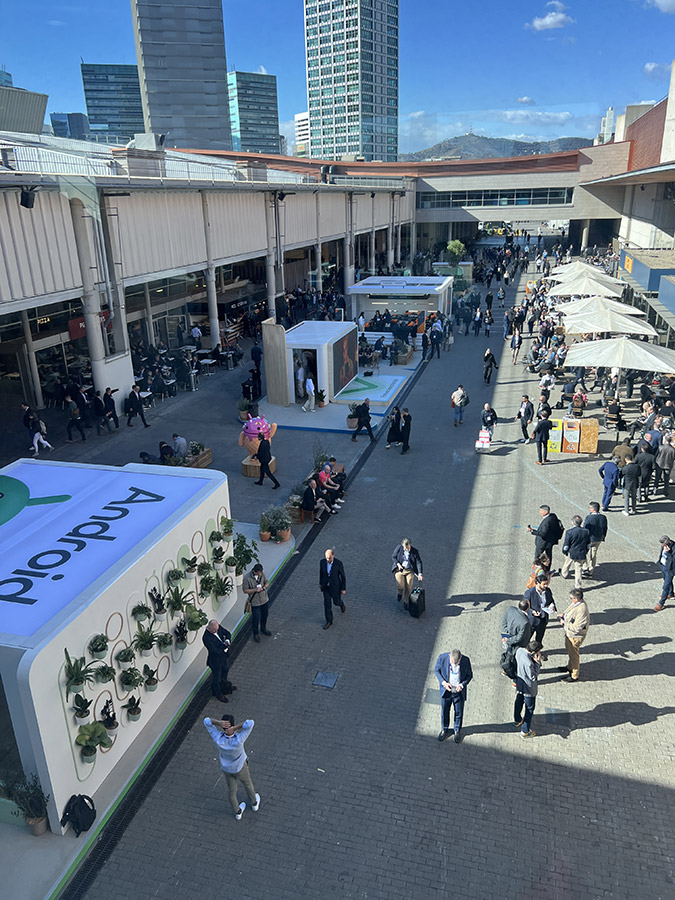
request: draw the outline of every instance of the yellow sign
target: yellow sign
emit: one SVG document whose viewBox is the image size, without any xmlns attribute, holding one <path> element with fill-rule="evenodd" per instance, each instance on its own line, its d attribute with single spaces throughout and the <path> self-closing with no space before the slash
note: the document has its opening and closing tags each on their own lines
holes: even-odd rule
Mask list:
<svg viewBox="0 0 675 900">
<path fill-rule="evenodd" d="M 624 261 L 624 268 L 628 273 L 632 274 L 633 262 L 633 258 L 626 255 Z"/>
</svg>

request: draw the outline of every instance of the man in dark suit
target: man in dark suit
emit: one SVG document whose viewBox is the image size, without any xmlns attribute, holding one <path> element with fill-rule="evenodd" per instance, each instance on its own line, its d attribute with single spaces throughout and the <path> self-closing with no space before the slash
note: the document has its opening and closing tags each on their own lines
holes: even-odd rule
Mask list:
<svg viewBox="0 0 675 900">
<path fill-rule="evenodd" d="M 208 652 L 207 665 L 212 671 L 212 695 L 224 703 L 230 702 L 224 694 L 233 692 L 237 688 L 228 681 L 229 665 L 228 653 L 232 635 L 213 618 L 207 625 L 202 638 L 203 643 Z"/>
<path fill-rule="evenodd" d="M 332 549 L 327 549 L 320 563 L 319 586 L 322 592 L 324 601 L 324 609 L 326 622 L 322 629 L 327 630 L 333 623 L 332 605 L 339 606 L 343 614 L 346 608 L 343 598 L 346 592 L 346 578 L 343 563 L 335 557 Z"/>
<path fill-rule="evenodd" d="M 586 564 L 586 574 L 591 578 L 597 564 L 597 554 L 600 544 L 605 541 L 608 529 L 608 522 L 607 517 L 600 512 L 600 507 L 597 502 L 593 501 L 589 503 L 589 515 L 587 515 L 583 523 L 583 527 L 589 531 L 591 541 Z"/>
<path fill-rule="evenodd" d="M 542 521 L 538 527 L 533 528 L 528 524 L 527 531 L 535 536 L 535 559 L 545 552 L 551 560 L 553 545 L 557 544 L 561 536 L 561 528 L 560 523 L 556 514 L 552 513 L 548 505 L 542 505 L 539 510 Z"/>
<path fill-rule="evenodd" d="M 591 542 L 591 538 L 589 530 L 583 527 L 581 516 L 575 515 L 572 519 L 572 528 L 567 530 L 564 537 L 562 551 L 566 557 L 561 570 L 562 577 L 567 578 L 573 565 L 575 570 L 575 588 L 582 589 L 582 572 Z"/>
<path fill-rule="evenodd" d="M 548 444 L 550 433 L 553 427 L 548 414 L 544 411 L 534 430 L 533 435 L 537 448 L 538 459 L 536 464 L 540 465 L 545 464 L 548 460 Z"/>
<path fill-rule="evenodd" d="M 400 423 L 400 434 L 403 446 L 402 448 L 401 455 L 405 454 L 410 449 L 409 446 L 412 418 L 407 408 L 404 408 L 402 412 Z"/>
<path fill-rule="evenodd" d="M 357 427 L 352 436 L 352 441 L 357 442 L 357 436 L 363 429 L 367 432 L 372 442 L 376 441 L 371 427 L 370 402 L 369 398 L 365 398 L 364 402 L 358 406 L 355 412 L 358 424 Z"/>
<path fill-rule="evenodd" d="M 260 465 L 260 479 L 254 483 L 262 485 L 266 474 L 273 482 L 274 484 L 273 490 L 279 488 L 280 484 L 272 472 L 270 471 L 269 464 L 272 458 L 270 441 L 265 438 L 262 432 L 258 432 L 258 438 L 259 444 L 255 456 Z"/>
<path fill-rule="evenodd" d="M 145 427 L 150 427 L 145 418 L 144 414 L 143 401 L 140 395 L 140 388 L 138 384 L 134 384 L 126 402 L 127 426 L 132 428 L 132 418 L 138 415 L 141 419 Z"/>
<path fill-rule="evenodd" d="M 516 417 L 516 420 L 520 420 L 521 429 L 523 436 L 520 442 L 527 443 L 531 442 L 528 429 L 534 417 L 534 409 L 533 405 L 530 401 L 528 395 L 522 395 L 521 406 Z"/>
<path fill-rule="evenodd" d="M 454 708 L 454 715 L 453 726 L 455 743 L 459 743 L 461 739 L 461 729 L 463 717 L 463 710 L 467 695 L 467 685 L 472 679 L 472 671 L 470 659 L 462 655 L 458 648 L 447 653 L 443 653 L 438 657 L 435 667 L 435 674 L 439 682 L 442 710 L 442 728 L 437 739 L 442 742 L 449 736 L 450 732 L 449 718 L 451 705 Z"/>
</svg>

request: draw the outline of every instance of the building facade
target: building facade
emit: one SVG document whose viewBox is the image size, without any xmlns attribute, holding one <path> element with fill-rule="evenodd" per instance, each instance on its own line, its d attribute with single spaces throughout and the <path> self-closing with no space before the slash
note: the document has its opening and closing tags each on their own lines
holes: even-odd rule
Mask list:
<svg viewBox="0 0 675 900">
<path fill-rule="evenodd" d="M 95 137 L 114 142 L 125 143 L 132 139 L 136 133 L 145 131 L 138 73 L 136 65 L 114 65 L 81 63 L 82 79 L 90 131 Z"/>
<path fill-rule="evenodd" d="M 234 151 L 254 152 L 275 154 L 280 152 L 280 140 L 276 76 L 267 74 L 232 71 L 227 74 L 232 147 Z"/>
<path fill-rule="evenodd" d="M 11 73 L 7 72 L 3 65 L 0 69 L 0 86 L 7 87 L 13 87 L 13 79 Z"/>
<path fill-rule="evenodd" d="M 398 153 L 398 0 L 304 0 L 308 104 L 310 127 L 310 156 L 319 158 L 338 159 L 346 156 L 394 162 Z"/>
<path fill-rule="evenodd" d="M 7 86 L 0 86 L 0 130 L 28 134 L 38 134 L 42 131 L 47 103 L 48 95 Z"/>
<path fill-rule="evenodd" d="M 310 154 L 309 112 L 305 112 L 294 115 L 294 137 L 293 156 L 302 157 L 308 157 Z"/>
<path fill-rule="evenodd" d="M 131 0 L 133 24 L 146 132 L 165 135 L 165 146 L 172 147 L 229 150 L 232 146 L 230 128 L 222 0 L 175 0 L 171 2 L 154 2 L 150 0 Z"/>
<path fill-rule="evenodd" d="M 50 119 L 54 135 L 57 137 L 81 140 L 86 140 L 89 133 L 89 123 L 88 118 L 85 114 L 79 113 L 50 113 Z"/>
</svg>

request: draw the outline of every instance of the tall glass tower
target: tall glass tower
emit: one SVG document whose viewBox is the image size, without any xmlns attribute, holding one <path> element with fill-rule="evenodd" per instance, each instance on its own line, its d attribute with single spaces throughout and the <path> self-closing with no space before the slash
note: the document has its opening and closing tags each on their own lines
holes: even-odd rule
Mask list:
<svg viewBox="0 0 675 900">
<path fill-rule="evenodd" d="M 398 149 L 398 0 L 304 0 L 306 53 L 311 156 L 329 159 L 350 155 L 361 156 L 366 160 L 396 161 Z"/>
<path fill-rule="evenodd" d="M 231 150 L 231 142 L 222 0 L 131 0 L 138 67 L 146 131 L 165 135 L 165 146 L 191 149 Z"/>
</svg>

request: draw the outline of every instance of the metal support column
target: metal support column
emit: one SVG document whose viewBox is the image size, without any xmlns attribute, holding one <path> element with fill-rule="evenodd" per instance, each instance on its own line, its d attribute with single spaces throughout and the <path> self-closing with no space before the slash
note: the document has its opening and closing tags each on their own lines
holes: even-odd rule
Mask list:
<svg viewBox="0 0 675 900">
<path fill-rule="evenodd" d="M 94 281 L 95 262 L 90 253 L 90 244 L 94 242 L 93 236 L 87 233 L 87 219 L 90 218 L 81 200 L 73 197 L 70 202 L 76 248 L 83 287 L 82 292 L 82 302 L 86 336 L 92 371 L 94 389 L 104 392 L 106 387 L 105 366 L 105 355 L 100 316 L 101 307 L 99 294 Z"/>
<path fill-rule="evenodd" d="M 31 331 L 27 311 L 28 310 L 21 310 L 21 317 L 26 348 L 31 377 L 33 392 L 33 404 L 36 408 L 41 409 L 45 406 L 44 402 Z"/>
<path fill-rule="evenodd" d="M 201 191 L 203 222 L 207 263 L 205 274 L 211 346 L 212 350 L 220 341 L 220 331 L 217 296 L 215 282 L 215 268 L 213 260 L 212 237 L 208 204 L 208 197 L 206 191 Z"/>
</svg>

